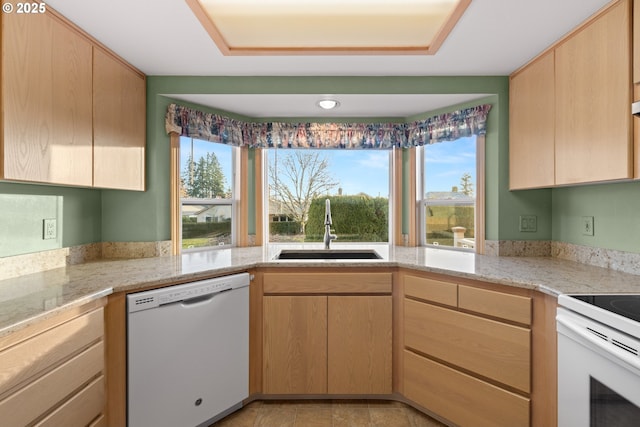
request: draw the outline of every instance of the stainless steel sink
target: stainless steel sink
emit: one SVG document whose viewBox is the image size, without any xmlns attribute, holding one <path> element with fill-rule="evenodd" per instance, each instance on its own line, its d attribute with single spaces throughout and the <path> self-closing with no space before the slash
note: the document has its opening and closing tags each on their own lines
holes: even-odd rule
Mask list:
<svg viewBox="0 0 640 427">
<path fill-rule="evenodd" d="M 310 250 L 300 249 L 292 249 L 290 250 L 281 250 L 275 259 L 306 260 L 312 260 L 335 259 L 341 260 L 366 259 L 383 259 L 375 250 L 367 249 L 331 249 L 327 250 L 317 249 Z"/>
</svg>

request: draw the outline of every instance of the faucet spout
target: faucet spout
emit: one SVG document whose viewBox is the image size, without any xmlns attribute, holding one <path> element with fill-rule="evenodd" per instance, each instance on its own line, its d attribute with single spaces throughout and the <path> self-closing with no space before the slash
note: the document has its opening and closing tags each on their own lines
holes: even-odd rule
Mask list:
<svg viewBox="0 0 640 427">
<path fill-rule="evenodd" d="M 330 250 L 330 241 L 337 239 L 337 235 L 331 233 L 331 227 L 332 223 L 330 203 L 330 199 L 326 199 L 325 204 L 325 222 L 324 220 L 325 227 L 324 240 L 323 238 L 325 250 Z"/>
</svg>

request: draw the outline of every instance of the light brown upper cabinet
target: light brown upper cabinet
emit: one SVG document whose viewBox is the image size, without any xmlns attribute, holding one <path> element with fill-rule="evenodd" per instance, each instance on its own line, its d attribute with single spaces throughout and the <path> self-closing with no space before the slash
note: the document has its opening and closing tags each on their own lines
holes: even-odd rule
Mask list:
<svg viewBox="0 0 640 427">
<path fill-rule="evenodd" d="M 554 52 L 548 52 L 520 72 L 511 76 L 510 81 L 510 143 L 509 147 L 510 165 L 509 173 L 511 189 L 518 189 L 553 186 L 555 182 L 555 162 L 554 158 L 555 130 L 554 126 L 555 114 Z"/>
<path fill-rule="evenodd" d="M 0 179 L 77 186 L 137 190 L 144 190 L 144 162 L 146 115 L 145 110 L 146 84 L 144 75 L 105 50 L 100 44 L 50 8 L 43 14 L 2 14 L 2 98 L 2 118 L 0 132 Z"/>
<path fill-rule="evenodd" d="M 2 82 L 3 92 L 2 107 L 3 115 L 2 142 L 2 173 L 0 177 L 4 179 L 84 186 L 92 186 L 92 177 L 91 44 L 54 16 L 33 14 L 2 14 Z"/>
<path fill-rule="evenodd" d="M 145 105 L 145 78 L 116 58 L 99 48 L 94 48 L 93 85 L 94 139 L 94 187 L 136 190 L 144 190 L 145 174 L 145 128 L 146 124 Z"/>
<path fill-rule="evenodd" d="M 632 96 L 631 71 L 631 1 L 625 0 L 616 3 L 604 13 L 559 46 L 556 50 L 556 185 L 633 178 L 632 118 L 630 111 Z"/>
<path fill-rule="evenodd" d="M 593 17 L 528 65 L 510 76 L 510 189 L 545 187 L 633 178 L 633 128 L 630 107 L 632 96 L 631 0 L 619 0 Z"/>
</svg>

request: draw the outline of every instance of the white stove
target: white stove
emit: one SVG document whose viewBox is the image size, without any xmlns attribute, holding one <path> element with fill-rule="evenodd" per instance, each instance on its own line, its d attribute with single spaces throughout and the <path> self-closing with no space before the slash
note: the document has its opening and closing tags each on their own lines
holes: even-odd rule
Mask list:
<svg viewBox="0 0 640 427">
<path fill-rule="evenodd" d="M 604 295 L 561 295 L 558 299 L 557 325 L 558 339 L 558 427 L 637 427 L 640 419 L 640 295 L 620 294 Z"/>
</svg>

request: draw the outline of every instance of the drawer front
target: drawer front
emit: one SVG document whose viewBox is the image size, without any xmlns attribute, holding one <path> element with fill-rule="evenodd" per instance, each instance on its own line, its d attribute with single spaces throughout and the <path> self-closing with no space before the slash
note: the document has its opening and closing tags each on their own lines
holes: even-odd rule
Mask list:
<svg viewBox="0 0 640 427">
<path fill-rule="evenodd" d="M 404 287 L 405 295 L 450 306 L 456 307 L 458 303 L 457 284 L 432 279 L 413 276 L 409 275 L 404 275 Z"/>
<path fill-rule="evenodd" d="M 531 298 L 514 295 L 461 285 L 459 287 L 459 308 L 527 325 L 531 325 L 532 311 L 532 307 Z"/>
<path fill-rule="evenodd" d="M 529 427 L 530 400 L 445 366 L 406 350 L 404 350 L 404 378 L 405 396 L 427 409 L 451 421 L 461 427 Z"/>
<path fill-rule="evenodd" d="M 530 330 L 423 303 L 405 299 L 405 346 L 502 383 L 516 388 L 526 393 L 530 393 Z"/>
<path fill-rule="evenodd" d="M 8 425 L 26 425 L 56 406 L 75 390 L 79 388 L 101 372 L 104 367 L 104 344 L 100 342 L 48 373 L 14 393 L 0 403 L 0 419 L 8 421 Z"/>
<path fill-rule="evenodd" d="M 0 352 L 0 395 L 20 383 L 39 374 L 50 367 L 55 365 L 103 336 L 103 309 L 101 308 L 85 315 L 72 320 Z"/>
<path fill-rule="evenodd" d="M 264 293 L 269 294 L 283 293 L 287 294 L 324 293 L 339 294 L 343 293 L 350 294 L 358 293 L 369 294 L 391 294 L 392 288 L 392 273 L 331 273 L 317 272 L 315 273 L 264 273 L 263 278 Z"/>
<path fill-rule="evenodd" d="M 61 426 L 70 427 L 85 427 L 101 416 L 105 405 L 105 381 L 103 376 L 100 376 L 79 392 L 34 427 L 57 427 Z"/>
</svg>

